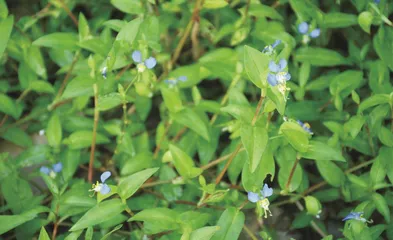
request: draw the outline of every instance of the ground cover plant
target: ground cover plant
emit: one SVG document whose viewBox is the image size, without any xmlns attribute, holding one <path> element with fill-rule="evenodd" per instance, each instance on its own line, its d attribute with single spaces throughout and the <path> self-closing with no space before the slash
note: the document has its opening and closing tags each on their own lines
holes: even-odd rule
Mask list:
<svg viewBox="0 0 393 240">
<path fill-rule="evenodd" d="M 299 239 L 393 239 L 392 207 L 393 203 L 393 88 L 391 80 L 393 68 L 393 2 L 389 0 L 141 0 L 0 0 L 0 239 L 158 239 L 162 240 Z"/>
</svg>

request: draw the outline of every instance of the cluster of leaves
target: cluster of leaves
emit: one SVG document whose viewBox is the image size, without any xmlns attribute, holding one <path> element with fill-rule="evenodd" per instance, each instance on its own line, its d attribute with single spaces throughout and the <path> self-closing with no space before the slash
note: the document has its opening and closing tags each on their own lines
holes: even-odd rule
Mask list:
<svg viewBox="0 0 393 240">
<path fill-rule="evenodd" d="M 30 6 L 31 14 L 23 15 L 0 0 L 0 99 L 2 151 L 0 158 L 1 207 L 0 232 L 8 239 L 62 239 L 90 239 L 189 239 L 193 240 L 264 239 L 276 239 L 282 234 L 300 238 L 393 239 L 393 225 L 390 211 L 393 201 L 393 87 L 390 80 L 393 70 L 393 23 L 388 19 L 393 12 L 391 0 L 323 0 L 286 0 L 268 1 L 248 0 L 142 0 L 85 1 L 81 0 L 42 0 Z M 101 174 L 101 182 L 91 185 Z"/>
</svg>

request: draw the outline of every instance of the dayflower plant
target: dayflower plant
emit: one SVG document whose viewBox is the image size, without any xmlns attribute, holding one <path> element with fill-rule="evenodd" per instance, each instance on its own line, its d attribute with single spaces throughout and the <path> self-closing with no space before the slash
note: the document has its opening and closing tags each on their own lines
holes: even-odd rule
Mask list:
<svg viewBox="0 0 393 240">
<path fill-rule="evenodd" d="M 104 195 L 104 194 L 108 194 L 111 190 L 109 186 L 104 182 L 111 176 L 111 172 L 109 171 L 105 171 L 105 172 L 101 174 L 100 179 L 101 179 L 101 183 L 100 184 L 97 180 L 96 184 L 93 184 L 91 189 L 89 191 L 99 192 Z"/>
<path fill-rule="evenodd" d="M 248 200 L 253 203 L 257 203 L 258 204 L 257 206 L 261 207 L 264 211 L 264 215 L 266 219 L 267 217 L 267 213 L 268 211 L 271 217 L 272 215 L 272 214 L 269 208 L 270 203 L 267 197 L 271 196 L 273 193 L 273 189 L 271 188 L 266 184 L 264 184 L 263 189 L 259 192 L 261 193 L 248 192 Z"/>
<path fill-rule="evenodd" d="M 307 132 L 311 135 L 313 135 L 313 133 L 311 129 L 311 126 L 307 123 L 303 123 L 302 121 L 298 120 L 297 119 L 297 123 Z"/>
<path fill-rule="evenodd" d="M 132 58 L 135 63 L 137 63 L 137 68 L 138 72 L 143 72 L 147 69 L 145 68 L 151 69 L 155 67 L 156 63 L 157 63 L 155 58 L 154 57 L 150 57 L 142 61 L 142 55 L 140 51 L 138 50 L 137 50 L 132 53 Z"/>
<path fill-rule="evenodd" d="M 186 76 L 181 76 L 177 78 L 169 78 L 164 80 L 165 83 L 169 85 L 170 88 L 171 86 L 171 88 L 177 85 L 179 81 L 184 82 L 188 79 L 187 78 Z"/>
<path fill-rule="evenodd" d="M 45 166 L 43 166 L 40 168 L 40 172 L 45 174 L 51 177 L 51 178 L 55 178 L 57 175 L 57 173 L 61 172 L 61 171 L 63 167 L 61 162 L 59 162 L 57 163 L 52 165 L 52 168 L 49 168 Z"/>
<path fill-rule="evenodd" d="M 286 87 L 286 81 L 288 81 L 291 79 L 291 75 L 286 71 L 283 70 L 287 67 L 287 62 L 285 59 L 281 59 L 277 65 L 273 60 L 269 64 L 269 69 L 272 73 L 268 73 L 267 79 L 268 83 L 272 86 L 278 86 L 278 90 L 284 95 L 285 98 L 285 92 L 290 89 Z"/>
<path fill-rule="evenodd" d="M 275 47 L 277 47 L 281 42 L 281 40 L 277 40 L 271 45 L 265 46 L 265 47 L 262 51 L 262 53 L 264 53 L 268 55 L 272 55 Z"/>
<path fill-rule="evenodd" d="M 310 40 L 310 36 L 311 38 L 315 38 L 319 37 L 320 33 L 320 29 L 318 28 L 313 29 L 310 33 L 310 26 L 307 22 L 303 22 L 298 25 L 298 32 L 302 34 L 303 36 L 303 40 L 301 41 L 305 44 L 307 44 Z"/>
</svg>

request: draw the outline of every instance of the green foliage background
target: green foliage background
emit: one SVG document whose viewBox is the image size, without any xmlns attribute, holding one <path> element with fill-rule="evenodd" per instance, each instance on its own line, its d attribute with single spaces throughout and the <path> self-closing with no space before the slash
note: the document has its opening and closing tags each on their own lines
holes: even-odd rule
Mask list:
<svg viewBox="0 0 393 240">
<path fill-rule="evenodd" d="M 70 0 L 0 1 L 0 134 L 1 138 L 0 173 L 0 239 L 180 239 L 184 240 L 279 239 L 393 239 L 393 225 L 390 211 L 393 205 L 393 88 L 391 80 L 393 65 L 393 6 L 392 0 L 268 0 L 100 0 L 94 1 Z M 276 75 L 289 73 L 292 80 L 272 86 L 267 79 L 272 70 L 272 63 L 283 59 L 289 63 Z M 111 177 L 105 182 L 111 190 L 106 194 L 89 190 L 105 171 L 111 172 Z M 265 183 L 273 189 L 273 195 L 254 203 L 248 201 L 248 192 L 259 193 Z M 306 21 L 310 31 L 319 27 L 321 33 L 316 39 L 299 32 L 298 25 Z M 341 220 L 351 212 L 363 212 L 362 219 Z M 136 63 L 132 53 L 137 50 L 141 53 L 143 63 Z M 157 60 L 157 65 L 150 69 L 146 61 L 150 56 Z M 61 162 L 62 170 L 57 172 L 51 165 Z M 264 208 L 270 207 L 273 217 L 266 213 Z M 48 175 L 42 172 L 43 166 L 48 167 Z M 271 45 L 277 40 L 281 42 L 276 46 Z"/>
</svg>

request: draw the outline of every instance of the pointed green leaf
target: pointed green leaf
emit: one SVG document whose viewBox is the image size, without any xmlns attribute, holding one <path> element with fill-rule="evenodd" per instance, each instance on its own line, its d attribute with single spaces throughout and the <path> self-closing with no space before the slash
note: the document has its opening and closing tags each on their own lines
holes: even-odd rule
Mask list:
<svg viewBox="0 0 393 240">
<path fill-rule="evenodd" d="M 230 207 L 225 210 L 220 217 L 217 223 L 217 226 L 221 228 L 215 233 L 211 240 L 225 240 L 238 239 L 243 227 L 245 219 L 244 213 L 233 207 Z"/>
<path fill-rule="evenodd" d="M 55 113 L 51 116 L 47 126 L 46 133 L 47 139 L 50 146 L 55 147 L 59 146 L 61 144 L 62 136 L 62 128 L 59 116 Z"/>
<path fill-rule="evenodd" d="M 301 152 L 305 152 L 308 150 L 309 146 L 309 135 L 299 124 L 292 122 L 285 122 L 281 125 L 280 130 L 288 141 L 297 151 Z"/>
<path fill-rule="evenodd" d="M 151 177 L 158 169 L 159 168 L 149 168 L 131 175 L 125 178 L 121 179 L 121 180 L 118 187 L 118 192 L 119 196 L 123 199 L 127 199 L 133 195 L 147 179 Z"/>
<path fill-rule="evenodd" d="M 50 240 L 50 238 L 44 227 L 41 227 L 41 228 L 38 240 Z"/>
<path fill-rule="evenodd" d="M 176 146 L 171 144 L 172 145 L 169 145 L 170 152 L 172 156 L 174 165 L 176 169 L 182 177 L 189 178 L 193 178 L 198 176 L 202 173 L 202 169 L 198 168 L 195 167 L 194 162 L 183 150 Z"/>
<path fill-rule="evenodd" d="M 345 158 L 342 155 L 340 150 L 331 147 L 327 144 L 322 142 L 316 141 L 310 141 L 307 149 L 306 152 L 301 153 L 301 156 L 304 158 L 316 160 L 332 160 L 337 161 L 346 162 Z"/>
<path fill-rule="evenodd" d="M 269 72 L 268 66 L 269 62 L 269 57 L 260 51 L 245 45 L 244 50 L 244 62 L 245 70 L 249 77 L 249 78 L 257 87 L 262 88 L 266 88 L 267 86 L 267 76 Z"/>
<path fill-rule="evenodd" d="M 189 128 L 202 137 L 208 141 L 210 141 L 209 133 L 207 125 L 205 123 L 197 113 L 193 110 L 189 108 L 186 108 L 176 113 L 172 114 L 171 115 L 175 122 L 176 122 Z"/>
<path fill-rule="evenodd" d="M 13 16 L 9 16 L 9 17 L 3 20 L 0 20 L 0 30 L 1 34 L 0 39 L 0 58 L 2 57 L 5 50 L 7 46 L 7 44 L 11 34 L 14 22 L 14 18 Z M 2 11 L 1 9 L 0 11 Z"/>
<path fill-rule="evenodd" d="M 244 146 L 248 155 L 249 160 L 249 164 L 251 173 L 255 172 L 255 171 L 261 160 L 263 154 L 268 142 L 268 135 L 267 131 L 264 127 L 256 126 L 252 126 L 244 122 L 241 126 L 241 139 Z"/>
</svg>

